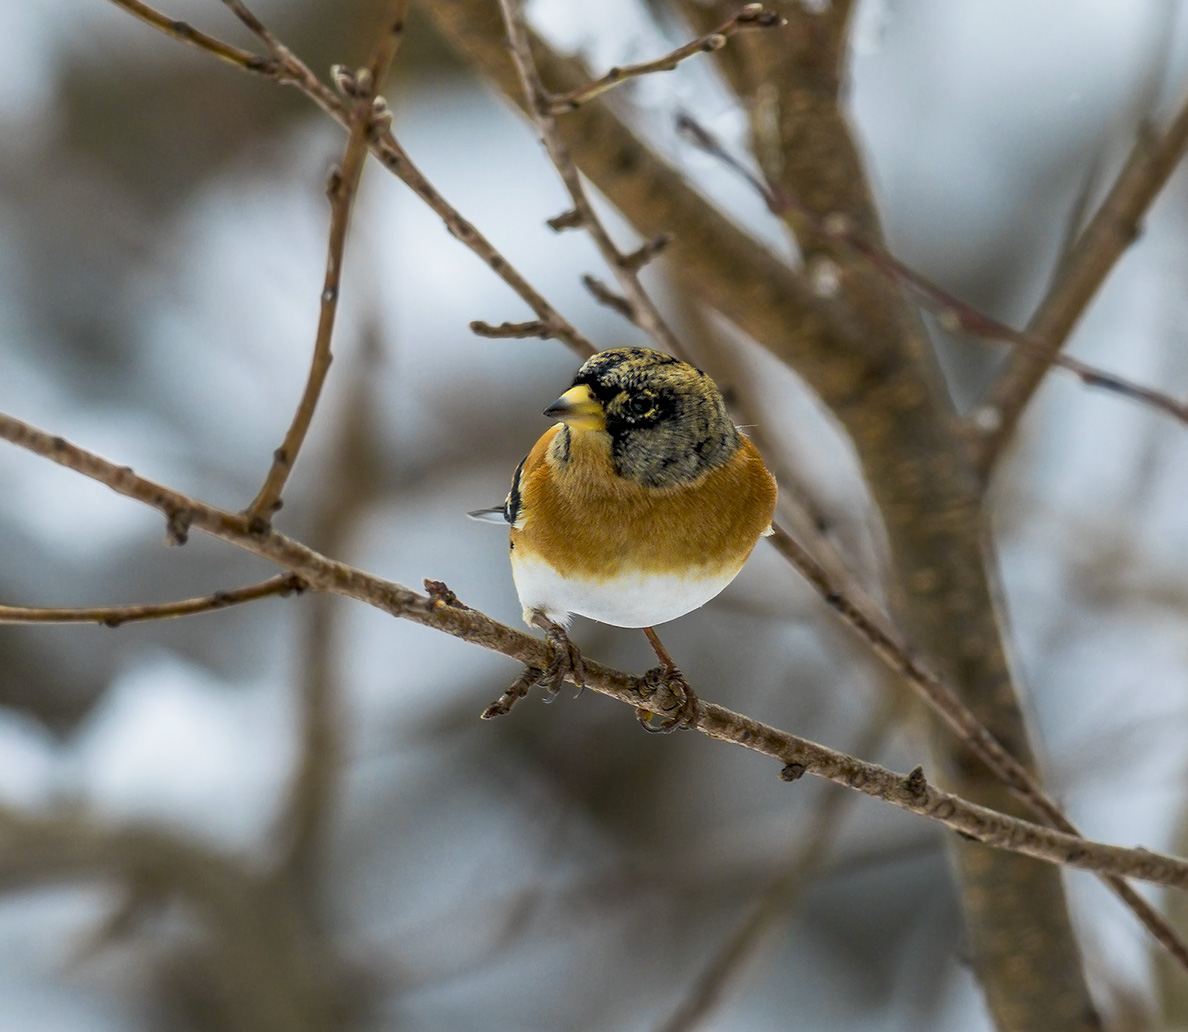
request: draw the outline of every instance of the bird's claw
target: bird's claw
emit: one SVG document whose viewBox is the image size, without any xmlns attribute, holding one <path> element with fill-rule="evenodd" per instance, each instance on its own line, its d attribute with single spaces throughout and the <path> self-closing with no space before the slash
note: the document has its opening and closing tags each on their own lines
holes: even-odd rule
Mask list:
<svg viewBox="0 0 1188 1032">
<path fill-rule="evenodd" d="M 569 638 L 564 628 L 541 613 L 533 613 L 531 622 L 542 629 L 553 650 L 553 658 L 546 669 L 528 665 L 509 688 L 482 713 L 482 719 L 490 719 L 507 714 L 514 705 L 534 687 L 541 686 L 547 691 L 546 702 L 551 702 L 557 695 L 566 679 L 571 679 L 580 689 L 585 684 L 585 667 L 580 651 Z"/>
<path fill-rule="evenodd" d="M 701 704 L 694 690 L 677 667 L 661 665 L 648 671 L 641 680 L 640 689 L 650 701 L 665 692 L 670 698 L 673 705 L 662 706 L 661 711 L 666 715 L 657 723 L 652 723 L 658 712 L 643 706 L 636 709 L 636 718 L 645 730 L 654 734 L 668 734 L 680 728 L 690 729 L 698 725 L 701 714 Z"/>
<path fill-rule="evenodd" d="M 583 659 L 579 649 L 573 643 L 562 626 L 538 613 L 534 620 L 545 632 L 546 638 L 554 650 L 554 657 L 547 669 L 540 673 L 535 683 L 545 688 L 548 693 L 547 701 L 553 701 L 567 678 L 571 679 L 578 688 L 585 687 L 585 669 Z"/>
</svg>

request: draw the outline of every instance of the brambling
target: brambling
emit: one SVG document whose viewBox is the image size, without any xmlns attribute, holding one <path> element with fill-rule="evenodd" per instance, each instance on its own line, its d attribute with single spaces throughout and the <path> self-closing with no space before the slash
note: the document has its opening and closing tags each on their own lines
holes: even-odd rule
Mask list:
<svg viewBox="0 0 1188 1032">
<path fill-rule="evenodd" d="M 553 665 L 535 678 L 555 693 L 567 676 L 582 684 L 581 657 L 564 632 L 573 613 L 618 627 L 643 628 L 668 677 L 676 679 L 689 700 L 693 695 L 651 628 L 703 606 L 733 581 L 761 536 L 770 533 L 778 487 L 753 444 L 735 428 L 715 383 L 702 371 L 655 350 L 630 346 L 597 353 L 580 367 L 571 387 L 543 413 L 560 421 L 544 433 L 514 473 L 510 492 L 501 507 L 473 512 L 472 517 L 510 524 L 509 543 L 511 566 L 525 621 L 544 630 L 556 653 Z"/>
</svg>

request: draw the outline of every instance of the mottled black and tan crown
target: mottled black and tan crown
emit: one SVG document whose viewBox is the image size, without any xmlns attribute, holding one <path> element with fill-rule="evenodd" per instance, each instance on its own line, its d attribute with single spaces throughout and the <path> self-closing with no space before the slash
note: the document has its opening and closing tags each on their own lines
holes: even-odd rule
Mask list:
<svg viewBox="0 0 1188 1032">
<path fill-rule="evenodd" d="M 691 483 L 704 474 L 727 463 L 739 446 L 740 438 L 714 382 L 704 372 L 661 352 L 644 348 L 616 348 L 594 355 L 579 369 L 572 386 L 586 387 L 602 409 L 605 431 L 611 438 L 612 458 L 617 474 L 651 488 Z"/>
</svg>

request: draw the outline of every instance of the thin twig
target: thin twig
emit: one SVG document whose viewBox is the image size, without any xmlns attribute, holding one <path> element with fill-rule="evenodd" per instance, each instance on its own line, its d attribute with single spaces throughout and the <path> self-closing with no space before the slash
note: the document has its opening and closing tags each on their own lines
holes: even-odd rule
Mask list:
<svg viewBox="0 0 1188 1032">
<path fill-rule="evenodd" d="M 400 43 L 408 0 L 394 0 L 385 23 L 385 28 L 367 67 L 354 74 L 338 69 L 339 90 L 349 99 L 349 132 L 340 168 L 332 173 L 327 193 L 332 203 L 326 269 L 320 299 L 320 313 L 311 363 L 306 385 L 284 440 L 274 453 L 273 462 L 259 492 L 246 511 L 249 519 L 267 524 L 282 504 L 282 493 L 309 430 L 332 359 L 331 345 L 339 298 L 344 251 L 353 205 L 367 155 L 373 122 L 383 114 L 376 104 L 382 84 Z M 287 51 L 254 19 L 251 25 L 279 58 Z M 236 2 L 237 13 L 247 11 Z"/>
<path fill-rule="evenodd" d="M 350 111 L 341 97 L 328 87 L 288 48 L 276 38 L 240 0 L 222 0 L 225 6 L 265 44 L 279 65 L 278 78 L 283 84 L 294 86 L 317 104 L 324 111 L 349 130 L 351 123 Z"/>
<path fill-rule="evenodd" d="M 154 27 L 175 39 L 193 46 L 246 71 L 274 78 L 278 77 L 279 66 L 276 60 L 262 57 L 243 50 L 196 29 L 186 22 L 170 18 L 139 0 L 110 0 L 114 4 L 140 20 Z"/>
<path fill-rule="evenodd" d="M 545 323 L 538 320 L 516 323 L 504 322 L 496 326 L 481 320 L 473 320 L 468 326 L 474 334 L 481 337 L 493 339 L 515 339 L 538 338 L 547 339 L 553 336 L 550 327 Z"/>
<path fill-rule="evenodd" d="M 662 233 L 644 243 L 634 251 L 622 256 L 622 262 L 626 268 L 637 273 L 646 265 L 662 253 L 671 244 L 673 237 L 668 233 Z"/>
<path fill-rule="evenodd" d="M 169 522 L 182 517 L 188 526 L 254 553 L 295 573 L 311 588 L 353 598 L 393 615 L 443 632 L 543 670 L 554 653 L 548 642 L 497 622 L 476 610 L 450 604 L 442 596 L 429 597 L 329 558 L 276 531 L 255 529 L 243 516 L 227 512 L 142 477 L 95 454 L 5 414 L 0 414 L 0 438 L 108 486 L 115 492 L 159 510 Z M 782 762 L 782 778 L 792 781 L 807 773 L 844 785 L 945 825 L 963 836 L 992 847 L 1111 876 L 1126 876 L 1188 891 L 1188 860 L 1156 853 L 1095 842 L 1009 816 L 969 802 L 930 785 L 919 768 L 905 776 L 820 745 L 710 703 L 703 703 L 691 728 Z M 682 703 L 667 686 L 586 659 L 584 682 L 592 689 L 636 708 L 669 713 Z"/>
<path fill-rule="evenodd" d="M 681 62 L 698 54 L 712 52 L 722 49 L 731 35 L 742 30 L 781 27 L 788 22 L 777 12 L 765 9 L 762 3 L 751 3 L 743 7 L 738 13 L 715 29 L 652 61 L 612 68 L 601 77 L 583 86 L 563 94 L 550 97 L 549 113 L 560 114 L 573 110 L 631 78 L 676 69 Z"/>
<path fill-rule="evenodd" d="M 593 298 L 600 304 L 610 309 L 629 321 L 632 321 L 632 308 L 630 303 L 627 299 L 611 290 L 607 284 L 592 275 L 587 274 L 582 276 L 582 283 Z"/>
<path fill-rule="evenodd" d="M 223 0 L 224 5 L 255 35 L 264 43 L 271 52 L 283 61 L 292 54 L 266 27 L 252 11 L 240 0 Z"/>
<path fill-rule="evenodd" d="M 976 456 L 976 467 L 986 479 L 997 458 L 1013 435 L 1022 414 L 1051 365 L 1060 365 L 1085 379 L 1084 373 L 1061 360 L 1060 349 L 1119 258 L 1139 236 L 1141 220 L 1188 150 L 1188 99 L 1161 134 L 1144 127 L 1118 178 L 1064 261 L 1062 269 L 1028 325 L 1028 337 L 1038 342 L 1038 346 L 1014 356 L 988 393 L 985 408 L 997 415 Z M 1163 401 L 1167 397 L 1147 390 L 1138 395 L 1116 377 L 1093 384 L 1138 397 L 1182 419 L 1186 406 Z"/>
<path fill-rule="evenodd" d="M 604 260 L 614 273 L 630 307 L 630 318 L 662 351 L 679 356 L 683 353 L 680 343 L 640 283 L 637 267 L 616 245 L 595 212 L 582 184 L 581 176 L 561 135 L 551 108 L 551 99 L 543 84 L 531 53 L 528 35 L 520 7 L 521 0 L 499 0 L 511 51 L 530 114 L 537 126 L 549 157 L 561 178 L 570 197 L 575 215 L 565 214 L 566 225 L 571 226 L 580 221 L 598 248 Z"/>
<path fill-rule="evenodd" d="M 94 623 L 114 628 L 130 623 L 173 618 L 210 612 L 274 596 L 284 596 L 305 590 L 305 584 L 295 574 L 281 574 L 261 582 L 240 588 L 215 592 L 206 596 L 165 603 L 83 608 L 49 608 L 0 605 L 0 624 L 65 624 Z"/>
<path fill-rule="evenodd" d="M 1031 330 L 1019 331 L 979 311 L 942 288 L 857 232 L 848 218 L 835 215 L 820 217 L 776 184 L 764 181 L 730 153 L 701 126 L 686 114 L 678 119 L 679 130 L 691 141 L 745 179 L 760 194 L 771 211 L 780 216 L 792 215 L 811 225 L 815 231 L 860 253 L 885 275 L 909 289 L 933 311 L 945 327 L 960 329 L 980 339 L 1004 342 L 1013 345 L 1019 354 L 1044 357 L 1044 368 L 1055 365 L 1073 373 L 1087 386 L 1105 389 L 1143 403 L 1188 425 L 1188 402 L 1179 399 L 1060 354 L 1051 347 L 1048 338 Z M 1081 271 L 1075 257 L 1069 261 L 1074 270 L 1061 279 L 1076 275 L 1079 283 L 1088 273 Z M 994 423 L 1001 423 L 1003 408 L 983 406 L 980 411 L 995 411 Z M 1188 135 L 1188 120 L 1186 116 L 1185 131 Z M 1101 282 L 1094 280 L 1094 291 Z M 977 464 L 986 465 L 983 457 Z M 1083 247 L 1084 235 L 1077 251 Z M 1085 304 L 1091 294 L 1083 298 Z"/>
</svg>

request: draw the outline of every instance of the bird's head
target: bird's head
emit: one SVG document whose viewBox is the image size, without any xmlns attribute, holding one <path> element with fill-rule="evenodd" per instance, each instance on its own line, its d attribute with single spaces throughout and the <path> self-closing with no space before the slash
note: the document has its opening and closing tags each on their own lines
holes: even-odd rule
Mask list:
<svg viewBox="0 0 1188 1032">
<path fill-rule="evenodd" d="M 571 388 L 543 413 L 565 423 L 572 431 L 602 433 L 610 436 L 612 459 L 619 474 L 652 488 L 690 483 L 708 471 L 726 463 L 740 444 L 738 432 L 730 419 L 717 386 L 705 373 L 664 353 L 644 348 L 617 348 L 595 354 L 580 367 Z"/>
</svg>

